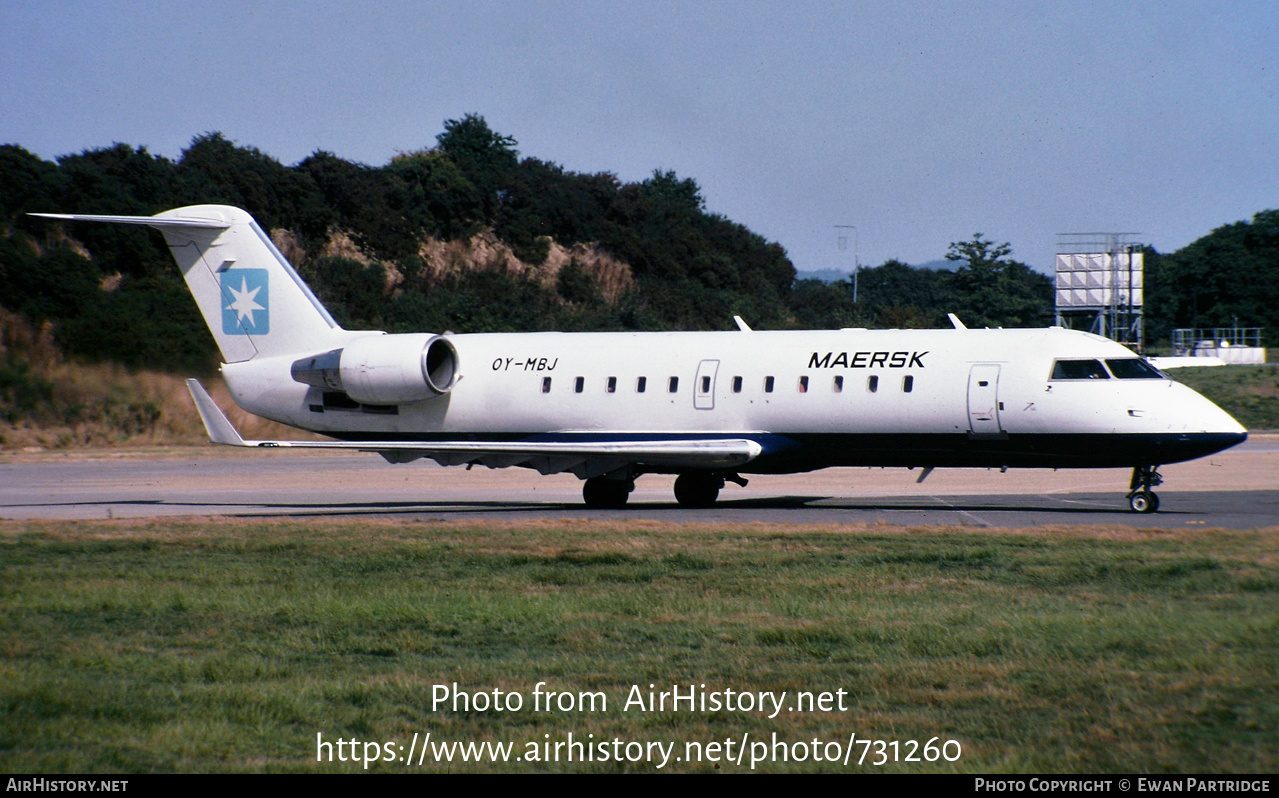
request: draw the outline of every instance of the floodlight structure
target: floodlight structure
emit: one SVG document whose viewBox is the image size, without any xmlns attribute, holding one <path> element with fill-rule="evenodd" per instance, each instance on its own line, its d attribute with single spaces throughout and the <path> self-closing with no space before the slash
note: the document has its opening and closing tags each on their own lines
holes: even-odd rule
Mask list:
<svg viewBox="0 0 1279 798">
<path fill-rule="evenodd" d="M 1141 352 L 1144 347 L 1143 309 L 1143 246 L 1134 239 L 1137 233 L 1063 233 L 1058 236 L 1055 277 L 1057 325 L 1073 329 L 1082 329 L 1114 340 Z"/>
</svg>

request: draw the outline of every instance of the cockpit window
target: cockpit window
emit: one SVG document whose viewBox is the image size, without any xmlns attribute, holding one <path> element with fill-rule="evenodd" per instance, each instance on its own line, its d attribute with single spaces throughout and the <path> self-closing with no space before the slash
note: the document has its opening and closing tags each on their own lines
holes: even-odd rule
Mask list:
<svg viewBox="0 0 1279 798">
<path fill-rule="evenodd" d="M 1073 359 L 1071 360 L 1059 360 L 1054 363 L 1051 379 L 1058 380 L 1108 379 L 1109 375 L 1099 361 L 1094 359 Z"/>
<path fill-rule="evenodd" d="M 1165 375 L 1146 361 L 1139 358 L 1123 358 L 1121 359 L 1107 359 L 1106 364 L 1114 376 L 1119 379 L 1166 379 Z"/>
</svg>

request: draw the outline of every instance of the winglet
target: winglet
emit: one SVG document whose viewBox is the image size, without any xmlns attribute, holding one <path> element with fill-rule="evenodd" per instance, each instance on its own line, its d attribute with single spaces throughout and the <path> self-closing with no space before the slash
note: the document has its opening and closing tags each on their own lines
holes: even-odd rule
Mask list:
<svg viewBox="0 0 1279 798">
<path fill-rule="evenodd" d="M 241 436 L 226 416 L 216 404 L 207 391 L 197 379 L 189 378 L 186 383 L 194 401 L 195 405 L 212 443 L 236 446 L 251 446 Z"/>
</svg>

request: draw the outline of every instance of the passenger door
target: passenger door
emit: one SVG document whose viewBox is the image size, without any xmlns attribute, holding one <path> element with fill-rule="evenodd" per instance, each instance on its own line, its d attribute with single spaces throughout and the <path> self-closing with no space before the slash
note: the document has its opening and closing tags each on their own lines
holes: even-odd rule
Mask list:
<svg viewBox="0 0 1279 798">
<path fill-rule="evenodd" d="M 968 397 L 967 401 L 970 429 L 974 435 L 1001 435 L 1003 431 L 999 415 L 998 384 L 1001 367 L 997 364 L 981 364 L 972 366 L 968 386 Z"/>
</svg>

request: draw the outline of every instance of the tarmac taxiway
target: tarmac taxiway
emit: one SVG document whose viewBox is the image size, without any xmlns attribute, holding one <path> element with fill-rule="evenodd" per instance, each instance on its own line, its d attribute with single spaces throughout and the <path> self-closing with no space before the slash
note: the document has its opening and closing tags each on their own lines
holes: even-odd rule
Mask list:
<svg viewBox="0 0 1279 798">
<path fill-rule="evenodd" d="M 648 519 L 679 523 L 883 523 L 919 526 L 1033 527 L 1059 525 L 1118 525 L 1137 528 L 1209 528 L 1252 529 L 1279 525 L 1279 435 L 1263 434 L 1227 451 L 1189 463 L 1164 466 L 1160 512 L 1141 516 L 1128 510 L 1125 498 L 1129 473 L 1122 470 L 1034 470 L 938 469 L 919 485 L 918 473 L 900 469 L 828 469 L 808 474 L 751 476 L 748 487 L 726 486 L 715 508 L 688 510 L 674 503 L 671 476 L 642 476 L 625 511 L 587 510 L 581 503 L 581 482 L 570 475 L 543 477 L 524 469 L 442 468 L 427 461 L 395 466 L 374 455 L 231 450 L 212 447 L 187 447 L 174 450 L 16 453 L 0 455 L 0 519 L 89 519 L 174 516 L 333 518 L 366 517 L 420 520 Z"/>
</svg>

